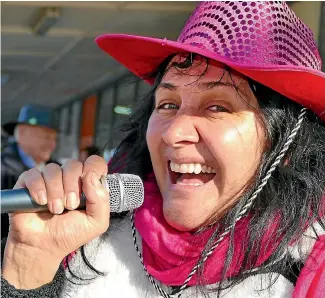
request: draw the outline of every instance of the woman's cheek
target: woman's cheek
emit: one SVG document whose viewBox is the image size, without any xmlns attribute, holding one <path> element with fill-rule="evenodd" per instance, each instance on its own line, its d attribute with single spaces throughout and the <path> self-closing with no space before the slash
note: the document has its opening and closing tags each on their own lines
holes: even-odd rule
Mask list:
<svg viewBox="0 0 325 298">
<path fill-rule="evenodd" d="M 150 119 L 149 118 L 148 126 L 146 134 L 146 138 L 149 149 L 150 152 L 152 146 L 155 144 L 155 140 L 157 139 L 158 135 L 157 129 L 157 125 L 155 125 L 156 120 L 155 120 L 152 115 Z"/>
<path fill-rule="evenodd" d="M 210 141 L 210 145 L 211 151 L 217 161 L 221 171 L 223 174 L 223 181 L 237 181 L 252 175 L 255 171 L 260 159 L 260 147 L 256 130 L 249 129 L 248 125 L 244 124 L 237 127 L 231 126 L 220 128 L 218 129 L 214 139 Z"/>
</svg>

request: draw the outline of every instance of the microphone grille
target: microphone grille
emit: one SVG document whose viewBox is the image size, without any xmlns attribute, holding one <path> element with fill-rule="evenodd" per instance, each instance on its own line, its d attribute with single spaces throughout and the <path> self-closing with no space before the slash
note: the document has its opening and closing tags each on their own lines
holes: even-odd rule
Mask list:
<svg viewBox="0 0 325 298">
<path fill-rule="evenodd" d="M 111 212 L 120 212 L 127 211 L 135 209 L 139 207 L 143 204 L 144 198 L 144 190 L 143 183 L 140 177 L 136 175 L 130 174 L 119 174 L 115 173 L 103 177 L 105 181 L 102 181 L 104 185 L 108 188 L 110 195 L 110 204 Z"/>
</svg>

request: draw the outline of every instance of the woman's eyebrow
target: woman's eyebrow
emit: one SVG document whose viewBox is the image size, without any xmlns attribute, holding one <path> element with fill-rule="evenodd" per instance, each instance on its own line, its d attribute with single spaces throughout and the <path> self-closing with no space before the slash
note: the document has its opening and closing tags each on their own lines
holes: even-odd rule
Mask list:
<svg viewBox="0 0 325 298">
<path fill-rule="evenodd" d="M 156 91 L 156 92 L 160 89 L 165 89 L 173 91 L 175 91 L 177 88 L 178 87 L 170 83 L 162 82 L 157 86 Z"/>
<path fill-rule="evenodd" d="M 205 90 L 207 89 L 211 89 L 220 86 L 229 86 L 234 87 L 234 84 L 229 82 L 217 81 L 212 81 L 210 82 L 198 82 L 196 83 L 199 89 Z M 164 82 L 163 82 L 159 84 L 156 89 L 156 93 L 159 89 L 165 89 L 169 90 L 174 91 L 178 89 L 178 86 L 176 86 L 170 83 Z"/>
<path fill-rule="evenodd" d="M 230 82 L 218 81 L 213 81 L 209 82 L 198 82 L 197 84 L 199 89 L 201 89 L 205 90 L 206 89 L 210 89 L 221 86 L 229 86 L 234 87 L 234 84 Z"/>
</svg>

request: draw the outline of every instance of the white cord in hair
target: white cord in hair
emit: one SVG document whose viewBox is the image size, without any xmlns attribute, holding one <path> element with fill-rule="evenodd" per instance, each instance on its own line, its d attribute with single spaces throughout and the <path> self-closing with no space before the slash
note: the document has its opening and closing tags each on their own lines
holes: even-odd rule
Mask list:
<svg viewBox="0 0 325 298">
<path fill-rule="evenodd" d="M 170 298 L 174 296 L 180 297 L 184 290 L 188 285 L 189 282 L 200 266 L 204 263 L 226 236 L 235 226 L 247 213 L 252 206 L 255 200 L 258 195 L 262 190 L 267 183 L 272 174 L 285 155 L 290 146 L 294 140 L 300 128 L 307 110 L 306 108 L 302 108 L 300 113 L 298 117 L 298 121 L 288 137 L 284 145 L 279 154 L 265 175 L 258 187 L 247 201 L 245 205 L 242 207 L 233 223 L 225 229 L 218 239 L 209 250 L 202 260 L 195 265 L 181 287 L 178 292 L 172 295 L 166 293 L 155 281 L 151 275 L 150 275 L 145 267 L 143 260 L 142 255 L 138 247 L 136 239 L 136 232 L 134 222 L 134 212 L 132 212 L 131 217 L 132 236 L 133 236 L 134 245 L 138 254 L 144 270 L 150 281 L 162 297 L 166 298 Z"/>
</svg>

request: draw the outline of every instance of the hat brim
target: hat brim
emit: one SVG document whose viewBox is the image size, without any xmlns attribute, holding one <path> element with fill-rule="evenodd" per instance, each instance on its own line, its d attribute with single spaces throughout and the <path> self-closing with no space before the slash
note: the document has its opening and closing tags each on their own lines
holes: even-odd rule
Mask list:
<svg viewBox="0 0 325 298">
<path fill-rule="evenodd" d="M 14 133 L 15 128 L 18 123 L 16 122 L 9 122 L 11 123 L 6 123 L 2 125 L 2 127 L 3 131 L 9 135 L 10 136 L 12 136 Z"/>
<path fill-rule="evenodd" d="M 325 73 L 305 67 L 284 65 L 266 65 L 246 64 L 237 63 L 225 57 L 202 48 L 164 39 L 160 39 L 140 36 L 121 34 L 107 34 L 97 37 L 95 41 L 100 48 L 111 56 L 140 78 L 145 79 L 147 75 L 155 71 L 164 60 L 171 55 L 183 52 L 193 52 L 227 65 L 239 72 L 314 111 L 321 119 L 325 121 Z M 152 84 L 155 79 L 147 79 L 148 83 Z"/>
<path fill-rule="evenodd" d="M 10 122 L 2 125 L 2 129 L 10 136 L 12 136 L 14 135 L 14 131 L 16 127 L 18 124 L 22 124 L 34 126 L 44 127 L 52 129 L 59 133 L 60 132 L 58 128 L 50 126 L 42 125 L 32 125 L 28 123 L 22 122 Z"/>
</svg>

